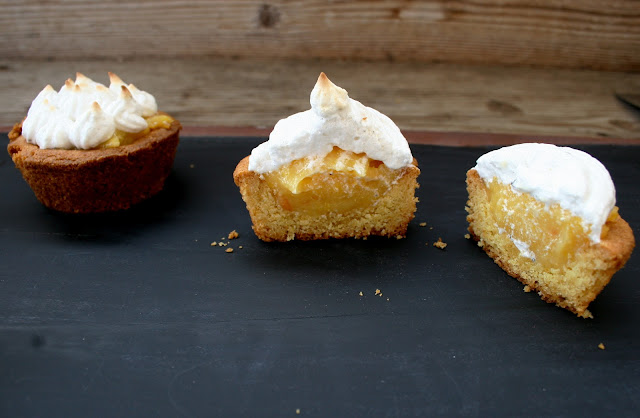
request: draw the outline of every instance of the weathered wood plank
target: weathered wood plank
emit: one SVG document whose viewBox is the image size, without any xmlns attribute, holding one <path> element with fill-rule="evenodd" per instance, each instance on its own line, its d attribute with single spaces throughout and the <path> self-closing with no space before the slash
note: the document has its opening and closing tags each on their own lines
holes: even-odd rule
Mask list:
<svg viewBox="0 0 640 418">
<path fill-rule="evenodd" d="M 390 0 L 330 1 L 310 0 L 288 1 L 225 1 L 219 0 L 187 2 L 169 0 L 107 1 L 24 0 L 19 2 L 3 0 L 0 4 L 0 54 L 5 57 L 53 57 L 60 58 L 209 55 L 260 58 L 333 58 L 549 66 L 564 68 L 586 68 L 631 71 L 640 70 L 640 9 L 636 0 L 570 0 L 541 2 L 527 0 L 429 1 Z"/>
<path fill-rule="evenodd" d="M 405 131 L 436 131 L 584 137 L 640 138 L 640 118 L 615 100 L 613 91 L 640 91 L 640 74 L 578 70 L 549 70 L 529 68 L 443 64 L 332 61 L 264 60 L 142 58 L 130 60 L 81 60 L 45 61 L 0 59 L 0 85 L 4 86 L 0 100 L 0 127 L 6 128 L 24 117 L 31 101 L 44 86 L 49 83 L 58 88 L 78 70 L 103 83 L 108 83 L 106 71 L 114 71 L 127 81 L 155 94 L 161 108 L 176 116 L 188 128 L 208 126 L 271 128 L 281 118 L 309 108 L 309 94 L 320 71 L 325 71 L 335 83 L 347 89 L 352 97 L 387 114 Z"/>
</svg>

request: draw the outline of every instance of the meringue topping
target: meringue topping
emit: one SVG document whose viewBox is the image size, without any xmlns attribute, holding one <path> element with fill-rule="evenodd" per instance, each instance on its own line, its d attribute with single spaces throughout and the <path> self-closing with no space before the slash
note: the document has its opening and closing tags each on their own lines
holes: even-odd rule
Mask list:
<svg viewBox="0 0 640 418">
<path fill-rule="evenodd" d="M 330 81 L 325 74 L 321 73 L 316 84 L 311 93 L 310 98 L 311 109 L 290 116 L 278 122 L 271 133 L 268 141 L 261 144 L 252 151 L 249 161 L 249 170 L 259 173 L 271 172 L 293 161 L 306 157 L 323 157 L 333 150 L 334 146 L 357 154 L 364 153 L 371 159 L 381 161 L 392 170 L 410 166 L 413 160 L 407 141 L 393 121 L 385 115 L 350 98 L 347 92 Z"/>
<path fill-rule="evenodd" d="M 529 194 L 547 205 L 559 204 L 563 208 L 581 218 L 585 231 L 589 231 L 589 238 L 594 243 L 599 243 L 603 226 L 616 202 L 615 187 L 608 171 L 599 161 L 585 152 L 568 147 L 560 147 L 549 144 L 526 143 L 505 147 L 485 154 L 479 158 L 474 168 L 485 182 L 491 182 L 495 179 L 504 184 L 510 184 L 513 191 Z"/>
<path fill-rule="evenodd" d="M 83 145 L 87 145 L 89 148 L 93 148 L 104 142 L 101 138 L 110 138 L 115 132 L 115 128 L 114 117 L 110 114 L 102 110 L 98 102 L 93 102 L 89 111 L 83 113 L 72 126 L 69 133 L 69 137 L 71 142 L 75 148 L 82 148 Z"/>
<path fill-rule="evenodd" d="M 110 139 L 116 130 L 132 133 L 136 133 L 147 129 L 148 125 L 144 117 L 149 117 L 157 112 L 157 105 L 154 97 L 150 94 L 138 89 L 131 84 L 127 85 L 115 74 L 109 73 L 111 83 L 109 88 L 92 80 L 81 73 L 76 73 L 75 81 L 68 79 L 57 93 L 49 84 L 44 88 L 33 101 L 22 126 L 22 134 L 29 143 L 37 144 L 40 148 L 91 149 Z"/>
</svg>

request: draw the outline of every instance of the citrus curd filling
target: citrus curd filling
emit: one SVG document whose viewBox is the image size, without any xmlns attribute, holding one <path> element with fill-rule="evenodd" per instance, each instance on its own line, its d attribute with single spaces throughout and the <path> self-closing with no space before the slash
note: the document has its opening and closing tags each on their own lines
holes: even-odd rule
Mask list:
<svg viewBox="0 0 640 418">
<path fill-rule="evenodd" d="M 116 129 L 113 135 L 107 140 L 96 147 L 96 149 L 114 148 L 119 146 L 131 144 L 140 138 L 146 135 L 153 130 L 162 128 L 169 129 L 174 119 L 167 115 L 163 114 L 156 114 L 145 119 L 148 125 L 147 128 L 139 132 L 131 133 Z"/>
<path fill-rule="evenodd" d="M 370 206 L 383 194 L 385 193 L 396 179 L 397 173 L 385 166 L 381 161 L 368 158 L 364 153 L 357 154 L 334 147 L 325 157 L 307 157 L 295 160 L 289 164 L 281 167 L 277 170 L 263 174 L 265 180 L 274 191 L 277 201 L 285 211 L 299 211 L 316 215 L 332 212 L 341 213 Z"/>
<path fill-rule="evenodd" d="M 487 186 L 487 195 L 495 223 L 501 233 L 507 234 L 518 248 L 521 254 L 547 267 L 559 267 L 566 264 L 570 257 L 582 247 L 591 245 L 590 234 L 590 228 L 586 229 L 581 218 L 558 204 L 547 205 L 527 194 L 514 192 L 510 185 L 495 181 L 491 181 Z M 607 223 L 614 221 L 618 216 L 618 208 L 614 207 L 609 214 Z M 605 222 L 600 237 L 605 239 L 609 228 Z"/>
</svg>

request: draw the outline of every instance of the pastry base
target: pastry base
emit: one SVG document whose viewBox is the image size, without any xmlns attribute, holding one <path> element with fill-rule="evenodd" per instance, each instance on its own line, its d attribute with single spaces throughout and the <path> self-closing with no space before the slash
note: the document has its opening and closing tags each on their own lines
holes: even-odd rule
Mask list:
<svg viewBox="0 0 640 418">
<path fill-rule="evenodd" d="M 384 195 L 379 197 L 373 205 L 343 213 L 330 212 L 319 215 L 310 215 L 300 211 L 286 210 L 278 203 L 277 194 L 257 173 L 248 170 L 249 157 L 245 157 L 237 166 L 234 172 L 234 180 L 240 191 L 251 217 L 255 234 L 263 241 L 313 240 L 335 238 L 363 238 L 373 235 L 392 237 L 405 237 L 408 224 L 414 217 L 416 206 L 415 190 L 418 186 L 417 179 L 420 172 L 414 159 L 414 165 L 401 169 L 396 181 Z"/>
</svg>

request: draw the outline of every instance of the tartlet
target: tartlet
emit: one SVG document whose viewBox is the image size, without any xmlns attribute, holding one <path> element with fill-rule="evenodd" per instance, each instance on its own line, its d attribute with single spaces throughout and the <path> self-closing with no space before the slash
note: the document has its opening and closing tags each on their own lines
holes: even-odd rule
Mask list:
<svg viewBox="0 0 640 418">
<path fill-rule="evenodd" d="M 581 317 L 590 318 L 589 305 L 609 282 L 614 274 L 625 265 L 635 245 L 633 233 L 627 222 L 621 218 L 615 205 L 615 189 L 609 173 L 599 161 L 582 151 L 546 144 L 520 144 L 494 151 L 479 157 L 476 166 L 467 172 L 467 188 L 469 196 L 466 209 L 470 235 L 497 264 L 510 275 L 525 284 L 525 291 L 535 291 L 545 301 L 567 309 Z"/>
<path fill-rule="evenodd" d="M 395 124 L 386 116 L 349 98 L 346 91 L 335 85 L 322 72 L 311 94 L 311 109 L 291 116 L 278 122 L 268 140 L 256 148 L 236 166 L 233 176 L 249 212 L 255 234 L 264 241 L 312 240 L 334 238 L 365 238 L 372 235 L 392 237 L 404 237 L 416 210 L 415 190 L 418 186 L 417 179 L 420 171 L 406 141 Z"/>
<path fill-rule="evenodd" d="M 156 194 L 162 189 L 172 167 L 179 139 L 180 123 L 165 113 L 157 111 L 153 97 L 123 83 L 117 76 L 111 73 L 112 89 L 121 92 L 117 99 L 103 86 L 78 73 L 75 83 L 69 79 L 62 89 L 76 89 L 78 99 L 74 109 L 77 118 L 69 120 L 89 120 L 88 127 L 77 123 L 71 129 L 65 115 L 67 111 L 65 100 L 56 100 L 55 92 L 49 85 L 34 102 L 26 119 L 14 126 L 9 135 L 8 153 L 40 202 L 49 208 L 66 213 L 91 213 L 123 210 Z M 138 132 L 121 131 L 117 122 L 113 127 L 101 121 L 92 125 L 98 117 L 110 118 L 105 109 L 118 107 L 117 100 L 128 101 L 138 114 L 134 124 L 147 127 Z M 101 100 L 103 106 L 86 98 L 89 93 L 81 89 L 89 89 L 92 95 L 96 91 L 111 98 Z M 130 90 L 135 91 L 138 96 L 145 94 L 140 101 L 150 101 L 144 110 L 139 109 Z M 75 146 L 67 139 L 71 136 L 88 149 L 68 149 Z M 23 128 L 25 123 L 29 123 L 29 133 L 37 139 L 29 138 Z M 121 112 L 114 117 L 126 118 L 131 115 Z M 39 129 L 39 125 L 49 124 L 47 129 Z M 62 119 L 58 124 L 54 116 Z M 28 121 L 34 115 L 34 121 Z M 76 132 L 68 133 L 75 128 Z"/>
</svg>

